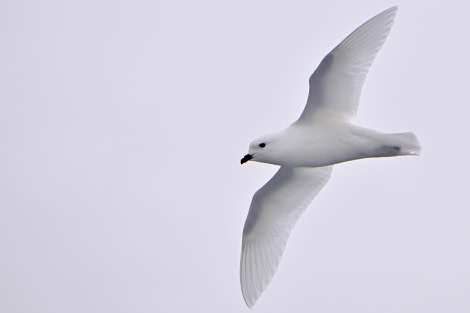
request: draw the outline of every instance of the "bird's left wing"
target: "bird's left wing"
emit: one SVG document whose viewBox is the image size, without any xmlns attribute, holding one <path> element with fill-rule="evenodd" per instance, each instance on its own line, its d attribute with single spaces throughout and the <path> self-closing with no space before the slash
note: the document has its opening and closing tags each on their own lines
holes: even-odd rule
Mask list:
<svg viewBox="0 0 470 313">
<path fill-rule="evenodd" d="M 359 27 L 347 37 L 324 58 L 309 80 L 310 88 L 306 106 L 298 122 L 309 123 L 314 119 L 331 119 L 349 121 L 355 116 L 362 87 L 369 69 L 378 52 L 384 43 L 391 29 L 398 7 L 394 6 L 370 19 Z"/>
<path fill-rule="evenodd" d="M 271 280 L 278 266 L 291 230 L 308 205 L 328 181 L 332 171 L 332 166 L 313 168 L 294 168 L 282 166 L 274 176 L 260 189 L 254 194 L 248 215 L 244 226 L 240 270 L 240 277 L 243 296 L 247 305 L 252 307 Z"/>
</svg>

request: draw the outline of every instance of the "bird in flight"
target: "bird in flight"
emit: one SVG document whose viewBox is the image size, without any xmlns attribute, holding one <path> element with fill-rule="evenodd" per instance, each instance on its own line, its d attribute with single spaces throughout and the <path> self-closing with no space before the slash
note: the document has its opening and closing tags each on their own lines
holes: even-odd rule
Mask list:
<svg viewBox="0 0 470 313">
<path fill-rule="evenodd" d="M 253 161 L 279 165 L 279 169 L 273 177 L 254 194 L 243 230 L 240 275 L 242 294 L 248 307 L 252 307 L 271 281 L 277 269 L 288 239 L 290 232 L 306 208 L 328 181 L 334 164 L 365 158 L 417 155 L 421 152 L 417 137 L 412 133 L 388 134 L 358 126 L 351 123 L 356 113 L 362 88 L 368 71 L 376 55 L 384 43 L 391 29 L 398 7 L 394 6 L 386 10 L 367 21 L 350 34 L 325 57 L 309 79 L 309 93 L 306 105 L 299 119 L 282 131 L 256 139 L 250 144 L 248 153 L 241 160 L 242 164 Z"/>
</svg>

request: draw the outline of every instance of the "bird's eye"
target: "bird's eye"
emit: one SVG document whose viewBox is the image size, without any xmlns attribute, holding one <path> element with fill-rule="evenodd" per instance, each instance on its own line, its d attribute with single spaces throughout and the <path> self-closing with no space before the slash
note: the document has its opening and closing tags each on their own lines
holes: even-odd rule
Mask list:
<svg viewBox="0 0 470 313">
<path fill-rule="evenodd" d="M 262 148 L 263 148 L 267 145 L 264 143 L 260 143 L 258 146 Z"/>
</svg>

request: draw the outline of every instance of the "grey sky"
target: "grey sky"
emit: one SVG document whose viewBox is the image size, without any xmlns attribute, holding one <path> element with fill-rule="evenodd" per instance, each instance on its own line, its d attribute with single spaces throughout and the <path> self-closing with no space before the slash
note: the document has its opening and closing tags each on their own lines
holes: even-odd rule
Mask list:
<svg viewBox="0 0 470 313">
<path fill-rule="evenodd" d="M 219 1 L 11 1 L 0 1 L 0 312 L 14 313 L 193 312 L 247 312 L 239 287 L 238 272 L 242 228 L 253 193 L 274 173 L 277 167 L 253 163 L 241 168 L 239 161 L 254 138 L 286 126 L 298 117 L 307 98 L 308 78 L 323 56 L 361 23 L 395 3 L 400 6 L 393 30 L 373 65 L 364 88 L 357 123 L 383 131 L 414 131 L 420 139 L 424 152 L 418 157 L 355 161 L 336 166 L 332 178 L 293 231 L 277 275 L 252 312 L 464 312 L 470 310 L 470 211 L 468 207 L 468 155 L 469 113 L 467 92 L 470 63 L 468 4 L 464 1 L 347 1 L 241 1 L 226 3 Z"/>
</svg>

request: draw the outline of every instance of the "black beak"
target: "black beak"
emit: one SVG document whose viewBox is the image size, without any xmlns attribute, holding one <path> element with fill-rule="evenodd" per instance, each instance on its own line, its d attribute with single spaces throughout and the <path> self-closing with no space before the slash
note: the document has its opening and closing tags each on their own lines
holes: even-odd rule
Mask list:
<svg viewBox="0 0 470 313">
<path fill-rule="evenodd" d="M 241 160 L 241 164 L 243 164 L 247 162 L 253 158 L 253 155 L 251 154 L 246 154 Z"/>
</svg>

